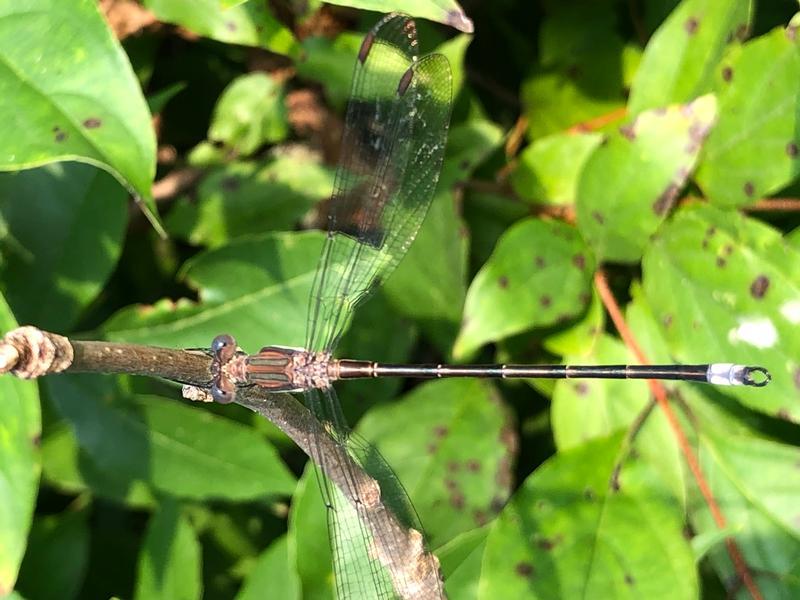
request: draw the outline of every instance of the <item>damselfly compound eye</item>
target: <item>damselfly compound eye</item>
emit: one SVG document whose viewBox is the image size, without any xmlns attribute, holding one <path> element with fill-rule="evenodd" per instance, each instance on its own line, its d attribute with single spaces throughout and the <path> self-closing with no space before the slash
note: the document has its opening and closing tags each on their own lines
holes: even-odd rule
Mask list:
<svg viewBox="0 0 800 600">
<path fill-rule="evenodd" d="M 222 388 L 215 383 L 210 387 L 211 394 L 214 401 L 223 404 L 227 404 L 233 402 L 235 395 L 234 391 L 232 390 L 229 391 Z"/>
</svg>

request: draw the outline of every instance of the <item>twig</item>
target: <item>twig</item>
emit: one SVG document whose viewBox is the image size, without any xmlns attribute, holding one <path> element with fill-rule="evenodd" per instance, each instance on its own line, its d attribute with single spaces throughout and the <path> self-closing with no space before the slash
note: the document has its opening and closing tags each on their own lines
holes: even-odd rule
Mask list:
<svg viewBox="0 0 800 600">
<path fill-rule="evenodd" d="M 627 108 L 623 107 L 574 125 L 566 131 L 571 134 L 586 133 L 602 128 L 606 125 L 622 119 L 627 116 Z"/>
<path fill-rule="evenodd" d="M 193 185 L 199 180 L 203 172 L 195 168 L 188 167 L 181 169 L 173 170 L 161 179 L 153 183 L 151 190 L 154 198 L 157 201 L 168 199 L 176 196 L 184 190 Z"/>
<path fill-rule="evenodd" d="M 310 458 L 323 457 L 315 461 L 328 479 L 335 484 L 372 535 L 371 554 L 384 565 L 391 576 L 397 593 L 402 598 L 440 598 L 441 582 L 438 558 L 425 550 L 421 532 L 402 524 L 390 508 L 382 502 L 380 485 L 351 457 L 343 443 L 336 441 L 310 411 L 290 394 L 273 394 L 256 387 L 243 387 L 237 391 L 236 402 L 270 420 L 298 445 Z M 132 344 L 74 340 L 33 327 L 21 327 L 8 333 L 0 343 L 0 373 L 11 373 L 21 378 L 30 379 L 53 373 L 68 372 L 123 373 L 157 377 L 184 384 L 183 395 L 191 400 L 211 401 L 208 387 L 212 380 L 212 355 L 204 349 L 179 350 Z"/>
<path fill-rule="evenodd" d="M 742 210 L 749 212 L 796 212 L 800 211 L 800 199 L 792 198 L 762 198 L 752 205 L 742 207 Z"/>
<path fill-rule="evenodd" d="M 515 124 L 509 132 L 507 136 L 504 149 L 506 157 L 509 158 L 516 156 L 523 141 L 525 132 L 528 126 L 528 118 L 524 115 L 520 115 Z"/>
<path fill-rule="evenodd" d="M 256 387 L 245 387 L 238 390 L 235 401 L 270 420 L 298 445 L 310 458 L 320 456 L 324 459 L 315 461 L 328 479 L 335 484 L 358 514 L 361 521 L 371 534 L 372 544 L 370 552 L 385 566 L 399 597 L 405 599 L 428 599 L 441 598 L 441 578 L 438 559 L 424 548 L 423 536 L 419 531 L 401 524 L 392 510 L 382 502 L 380 484 L 362 469 L 343 445 L 332 438 L 308 409 L 288 394 L 270 394 Z"/>
<path fill-rule="evenodd" d="M 568 223 L 574 224 L 576 219 L 574 205 L 570 204 L 550 204 L 531 202 L 520 197 L 505 183 L 474 179 L 470 179 L 459 183 L 459 187 L 477 192 L 495 195 L 523 205 L 527 207 L 529 214 L 562 220 Z"/>
<path fill-rule="evenodd" d="M 665 387 L 657 380 L 648 380 L 648 384 L 657 404 L 665 416 L 679 447 L 718 528 L 723 530 L 726 526 L 726 520 L 701 469 L 699 462 L 668 401 Z M 594 283 L 599 295 L 614 324 L 627 347 L 631 350 L 638 361 L 644 365 L 650 364 L 628 326 L 616 301 L 609 287 L 605 274 L 601 269 L 595 273 Z M 727 549 L 737 574 L 755 600 L 761 600 L 762 596 L 734 538 L 729 536 L 725 540 Z"/>
</svg>

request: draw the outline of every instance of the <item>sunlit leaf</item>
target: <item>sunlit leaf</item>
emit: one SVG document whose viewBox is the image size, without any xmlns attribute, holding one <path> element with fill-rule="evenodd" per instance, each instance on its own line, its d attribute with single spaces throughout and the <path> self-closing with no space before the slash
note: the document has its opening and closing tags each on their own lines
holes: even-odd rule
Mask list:
<svg viewBox="0 0 800 600">
<path fill-rule="evenodd" d="M 694 166 L 705 139 L 716 118 L 716 105 L 713 95 L 699 98 L 688 104 L 645 112 L 613 134 L 589 158 L 582 172 L 578 186 L 577 218 L 579 229 L 598 256 L 606 260 L 631 262 L 639 259 L 650 238 L 672 207 Z"/>
<path fill-rule="evenodd" d="M 521 153 L 518 164 L 511 177 L 511 183 L 517 194 L 526 199 L 538 203 L 575 204 L 577 189 L 580 174 L 587 160 L 596 147 L 600 144 L 603 138 L 600 134 L 555 134 L 537 140 Z"/>
<path fill-rule="evenodd" d="M 683 0 L 653 35 L 647 45 L 631 90 L 629 109 L 632 114 L 637 114 L 645 110 L 675 103 L 687 102 L 702 94 L 710 91 L 724 51 L 732 39 L 746 35 L 749 30 L 753 9 L 751 0 L 737 0 L 722 2 L 715 0 Z"/>
<path fill-rule="evenodd" d="M 146 212 L 155 225 L 160 228 L 149 189 L 155 173 L 155 137 L 146 103 L 127 58 L 102 19 L 95 2 L 88 0 L 61 2 L 50 0 L 27 0 L 4 4 L 0 9 L 0 96 L 5 100 L 0 105 L 0 170 L 17 170 L 65 160 L 87 162 L 107 170 L 144 200 Z"/>
<path fill-rule="evenodd" d="M 250 2 L 224 9 L 218 0 L 145 0 L 144 5 L 163 21 L 178 24 L 197 34 L 223 42 L 261 47 L 276 53 L 294 56 L 298 53 L 299 47 L 294 35 L 271 14 L 267 5 L 262 2 Z"/>
<path fill-rule="evenodd" d="M 248 156 L 265 143 L 275 143 L 285 138 L 288 132 L 283 86 L 273 78 L 263 73 L 250 73 L 234 80 L 225 90 L 219 99 L 209 128 L 208 137 L 212 142 L 225 145 L 229 151 L 241 155 Z"/>
<path fill-rule="evenodd" d="M 454 0 L 333 0 L 333 4 L 380 12 L 388 12 L 397 11 L 449 25 L 461 31 L 471 33 L 474 28 L 472 21 L 468 18 L 459 4 Z"/>
<path fill-rule="evenodd" d="M 24 552 L 35 505 L 40 471 L 40 454 L 38 448 L 38 439 L 41 431 L 39 401 L 37 387 L 34 382 L 25 382 L 7 375 L 0 377 L 0 465 L 0 595 L 12 591 Z M 9 331 L 17 325 L 4 299 L 0 295 L 0 331 Z"/>
<path fill-rule="evenodd" d="M 615 436 L 579 446 L 550 459 L 526 480 L 500 515 L 486 542 L 479 589 L 479 598 L 519 597 L 534 598 L 639 597 L 673 599 L 698 597 L 698 585 L 691 548 L 682 533 L 683 517 L 681 509 L 646 485 L 647 469 L 624 465 L 618 490 L 610 486 L 610 477 L 616 461 L 620 458 L 620 436 Z"/>
<path fill-rule="evenodd" d="M 800 16 L 796 16 L 787 29 L 779 28 L 746 44 L 729 55 L 718 70 L 719 122 L 708 139 L 697 175 L 698 182 L 705 193 L 716 205 L 733 206 L 746 204 L 779 190 L 795 179 L 800 169 L 800 48 L 797 38 Z"/>
<path fill-rule="evenodd" d="M 470 354 L 484 343 L 501 339 L 537 326 L 551 325 L 579 314 L 589 303 L 589 278 L 593 268 L 593 258 L 575 229 L 563 223 L 526 219 L 511 227 L 499 241 L 492 256 L 477 274 L 468 291 L 461 329 L 453 351 L 454 355 L 462 357 Z"/>
<path fill-rule="evenodd" d="M 779 232 L 763 224 L 733 212 L 717 209 L 707 206 L 691 206 L 679 212 L 647 250 L 643 261 L 644 291 L 676 360 L 689 363 L 724 362 L 765 366 L 774 377 L 767 390 L 739 387 L 724 388 L 724 393 L 731 394 L 753 409 L 784 418 L 800 419 L 798 378 L 800 371 L 800 340 L 795 332 L 800 321 L 800 253 L 782 240 Z"/>
<path fill-rule="evenodd" d="M 557 448 L 562 451 L 582 445 L 588 441 L 604 437 L 629 428 L 645 411 L 652 401 L 648 386 L 644 381 L 574 379 L 569 381 L 560 379 L 556 384 L 552 402 L 551 417 L 554 438 Z M 650 469 L 662 479 L 658 485 L 677 498 L 683 500 L 682 458 L 678 451 L 674 436 L 660 410 L 656 407 L 649 415 L 631 450 L 648 462 Z M 635 364 L 635 359 L 621 343 L 606 336 L 601 336 L 591 355 L 565 359 L 566 364 Z"/>
</svg>

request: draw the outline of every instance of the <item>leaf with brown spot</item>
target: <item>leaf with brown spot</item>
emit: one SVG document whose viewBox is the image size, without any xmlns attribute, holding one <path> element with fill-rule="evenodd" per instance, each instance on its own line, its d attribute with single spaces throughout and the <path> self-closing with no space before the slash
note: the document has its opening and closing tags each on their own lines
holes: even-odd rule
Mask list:
<svg viewBox="0 0 800 600">
<path fill-rule="evenodd" d="M 619 433 L 560 452 L 540 466 L 525 480 L 491 527 L 483 556 L 480 583 L 481 595 L 486 598 L 548 598 L 554 595 L 561 598 L 615 598 L 626 573 L 636 581 L 637 598 L 662 598 L 667 589 L 671 598 L 693 598 L 700 592 L 691 548 L 682 537 L 683 511 L 680 505 L 666 500 L 651 488 L 651 477 L 646 468 L 635 467 L 625 472 L 629 485 L 613 495 L 608 492 L 608 480 L 620 453 L 623 434 Z M 582 492 L 584 488 L 593 490 L 593 502 L 587 503 Z M 546 510 L 536 509 L 543 504 Z"/>
<path fill-rule="evenodd" d="M 66 160 L 87 163 L 105 170 L 140 200 L 145 213 L 159 232 L 163 233 L 151 194 L 156 164 L 156 141 L 149 110 L 128 58 L 101 15 L 95 2 L 53 3 L 42 0 L 31 0 L 24 3 L 11 2 L 0 5 L 0 23 L 5 31 L 17 33 L 4 35 L 0 48 L 0 63 L 5 65 L 3 101 L 0 105 L 0 122 L 7 126 L 0 151 L 0 171 L 14 171 Z"/>
<path fill-rule="evenodd" d="M 749 0 L 731 0 L 724 2 L 704 0 L 683 0 L 653 34 L 647 45 L 632 86 L 629 107 L 630 112 L 635 115 L 647 110 L 675 103 L 686 102 L 708 92 L 722 56 L 741 23 L 749 23 L 752 13 Z"/>
<path fill-rule="evenodd" d="M 663 332 L 669 345 L 671 361 L 682 363 L 726 362 L 764 366 L 770 370 L 773 379 L 766 389 L 728 387 L 719 389 L 721 393 L 734 397 L 752 409 L 770 415 L 787 406 L 795 420 L 800 418 L 800 394 L 794 383 L 794 366 L 800 353 L 800 338 L 795 333 L 797 326 L 796 302 L 800 294 L 800 252 L 783 239 L 780 232 L 757 220 L 746 217 L 735 211 L 724 210 L 705 204 L 679 209 L 646 252 L 642 265 L 644 291 L 657 319 L 671 314 L 673 324 Z M 707 252 L 696 251 L 711 226 L 716 229 Z"/>
<path fill-rule="evenodd" d="M 468 290 L 461 329 L 453 349 L 454 357 L 467 357 L 487 342 L 496 341 L 536 326 L 554 325 L 561 315 L 577 316 L 584 308 L 575 298 L 589 290 L 589 276 L 593 268 L 591 255 L 573 226 L 554 221 L 544 221 L 530 218 L 520 221 L 509 229 L 498 242 L 492 255 L 473 280 Z M 579 254 L 585 257 L 586 269 L 578 270 L 572 264 L 573 257 Z M 558 290 L 558 294 L 541 294 L 546 290 Z"/>
<path fill-rule="evenodd" d="M 789 149 L 800 142 L 800 114 L 797 109 L 797 98 L 800 93 L 800 45 L 786 36 L 782 27 L 746 42 L 739 52 L 732 53 L 727 61 L 736 74 L 732 81 L 717 80 L 720 120 L 706 142 L 703 160 L 698 169 L 697 181 L 706 196 L 715 204 L 728 207 L 745 205 L 781 189 L 794 180 L 800 172 L 800 165 Z M 799 14 L 792 22 L 800 22 Z"/>
<path fill-rule="evenodd" d="M 435 546 L 475 527 L 475 511 L 490 514 L 493 499 L 504 503 L 511 491 L 513 458 L 508 447 L 501 439 L 501 433 L 507 425 L 506 411 L 490 384 L 484 381 L 464 379 L 443 379 L 422 384 L 398 401 L 373 409 L 359 423 L 358 432 L 372 442 L 395 469 L 425 526 L 429 542 Z M 439 448 L 435 454 L 420 453 L 419 449 L 431 442 L 433 436 Z M 434 436 L 433 430 L 445 426 L 447 430 L 447 436 Z M 480 455 L 481 468 L 475 471 L 471 466 Z"/>
<path fill-rule="evenodd" d="M 711 95 L 701 97 L 685 105 L 670 106 L 665 110 L 654 110 L 641 113 L 636 120 L 636 137 L 631 141 L 620 134 L 609 134 L 607 145 L 597 148 L 585 165 L 579 184 L 576 208 L 577 224 L 583 236 L 602 259 L 623 262 L 636 262 L 683 188 L 697 161 L 703 142 L 716 119 L 716 101 Z M 609 216 L 598 220 L 598 214 Z"/>
</svg>

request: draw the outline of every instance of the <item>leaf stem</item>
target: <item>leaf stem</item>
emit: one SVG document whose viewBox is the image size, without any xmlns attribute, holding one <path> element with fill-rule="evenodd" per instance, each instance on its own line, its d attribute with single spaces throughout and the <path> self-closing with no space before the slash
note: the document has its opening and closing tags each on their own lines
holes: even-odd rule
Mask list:
<svg viewBox="0 0 800 600">
<path fill-rule="evenodd" d="M 726 520 L 712 492 L 709 484 L 702 472 L 699 462 L 668 401 L 665 387 L 657 380 L 648 380 L 649 387 L 656 401 L 666 418 L 680 449 L 717 526 L 721 530 L 726 528 Z M 631 350 L 638 361 L 644 365 L 650 364 L 627 324 L 611 291 L 605 273 L 598 269 L 594 278 L 595 287 L 603 303 L 626 346 Z M 762 596 L 734 538 L 729 536 L 725 540 L 727 549 L 739 579 L 745 586 L 754 600 L 762 600 Z"/>
</svg>

